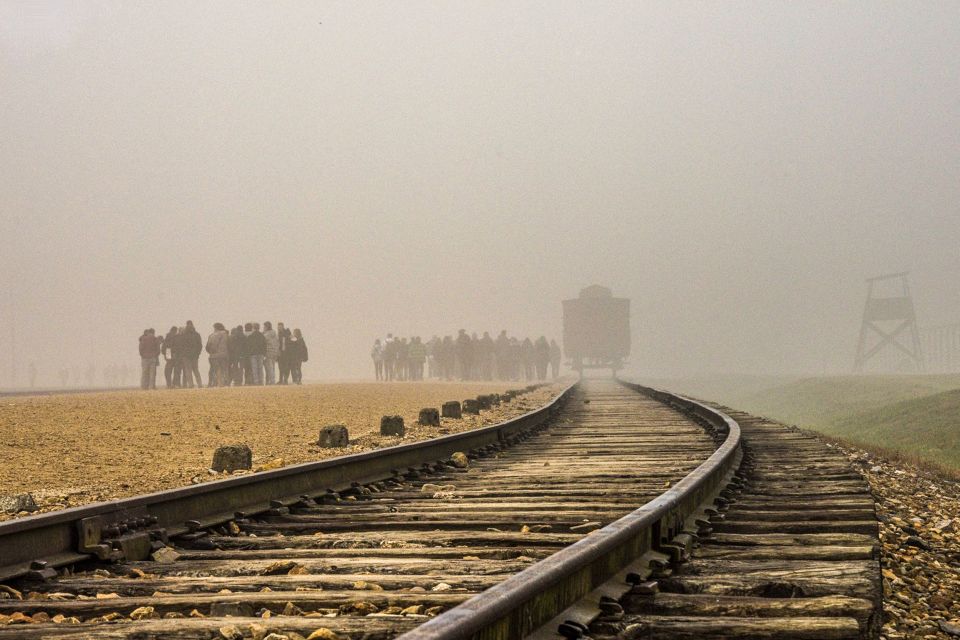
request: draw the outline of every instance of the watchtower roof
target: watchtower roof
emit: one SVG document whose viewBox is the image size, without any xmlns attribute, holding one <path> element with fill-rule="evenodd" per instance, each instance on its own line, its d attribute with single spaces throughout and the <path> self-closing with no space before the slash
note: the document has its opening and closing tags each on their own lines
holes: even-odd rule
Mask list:
<svg viewBox="0 0 960 640">
<path fill-rule="evenodd" d="M 599 285 L 591 285 L 581 290 L 579 294 L 579 298 L 612 298 L 612 289 Z"/>
</svg>

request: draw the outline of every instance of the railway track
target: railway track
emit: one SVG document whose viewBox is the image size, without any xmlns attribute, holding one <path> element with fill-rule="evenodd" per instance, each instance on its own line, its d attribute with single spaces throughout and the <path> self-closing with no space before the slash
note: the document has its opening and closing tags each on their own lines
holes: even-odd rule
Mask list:
<svg viewBox="0 0 960 640">
<path fill-rule="evenodd" d="M 845 458 L 822 442 L 798 430 L 741 412 L 724 409 L 742 427 L 744 456 L 732 491 L 722 503 L 725 511 L 712 518 L 709 534 L 702 537 L 699 546 L 669 575 L 647 589 L 636 589 L 620 601 L 626 615 L 593 625 L 593 638 L 622 637 L 687 640 L 710 638 L 766 638 L 832 640 L 880 637 L 882 595 L 876 506 L 865 479 L 850 466 Z"/>
<path fill-rule="evenodd" d="M 0 616 L 17 616 L 25 623 L 0 625 L 0 638 L 261 638 L 271 633 L 320 638 L 461 638 L 578 637 L 717 638 L 721 637 L 858 638 L 875 635 L 879 579 L 873 506 L 858 476 L 814 439 L 739 413 L 736 422 L 714 408 L 663 393 L 606 381 L 588 381 L 573 387 L 547 407 L 508 423 L 431 441 L 123 501 L 0 524 L 0 577 L 12 585 L 0 601 Z M 162 546 L 158 561 L 137 559 Z M 96 556 L 119 556 L 109 564 L 90 560 Z M 455 452 L 469 452 L 468 465 Z"/>
</svg>

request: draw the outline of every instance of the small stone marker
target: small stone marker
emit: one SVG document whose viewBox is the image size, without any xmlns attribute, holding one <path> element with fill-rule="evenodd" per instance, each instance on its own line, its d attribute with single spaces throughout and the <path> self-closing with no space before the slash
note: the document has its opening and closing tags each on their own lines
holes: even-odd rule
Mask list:
<svg viewBox="0 0 960 640">
<path fill-rule="evenodd" d="M 403 436 L 405 433 L 404 421 L 402 416 L 395 415 L 393 416 L 385 416 L 381 417 L 380 430 L 381 435 L 396 436 Z"/>
<path fill-rule="evenodd" d="M 480 408 L 478 401 L 475 399 L 468 399 L 463 401 L 462 406 L 463 413 L 479 414 Z"/>
<path fill-rule="evenodd" d="M 238 470 L 248 470 L 252 468 L 252 450 L 246 445 L 242 444 L 221 446 L 215 451 L 211 467 L 214 471 L 221 472 L 232 472 Z"/>
<path fill-rule="evenodd" d="M 31 512 L 37 511 L 38 507 L 33 497 L 30 493 L 12 495 L 0 496 L 0 512 L 15 514 L 22 511 Z"/>
<path fill-rule="evenodd" d="M 173 549 L 168 547 L 161 547 L 150 556 L 156 562 L 163 564 L 167 564 L 175 562 L 179 558 L 180 554 Z"/>
<path fill-rule="evenodd" d="M 325 448 L 342 448 L 348 446 L 349 442 L 347 426 L 340 424 L 322 427 L 319 434 L 318 445 Z"/>
<path fill-rule="evenodd" d="M 479 395 L 476 399 L 478 405 L 481 410 L 487 410 L 491 408 L 492 404 L 491 399 L 489 395 Z"/>
<path fill-rule="evenodd" d="M 659 585 L 657 581 L 645 581 L 634 585 L 633 590 L 640 595 L 654 595 L 659 593 Z"/>
<path fill-rule="evenodd" d="M 422 408 L 419 413 L 418 424 L 426 426 L 440 426 L 440 412 L 435 408 Z"/>
<path fill-rule="evenodd" d="M 460 401 L 449 401 L 442 404 L 442 417 L 453 418 L 458 419 L 462 417 L 462 411 Z"/>
</svg>

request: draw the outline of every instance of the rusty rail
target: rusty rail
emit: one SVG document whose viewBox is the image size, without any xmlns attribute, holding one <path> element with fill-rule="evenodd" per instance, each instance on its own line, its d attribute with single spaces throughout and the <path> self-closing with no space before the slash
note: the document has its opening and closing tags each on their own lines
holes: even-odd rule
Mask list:
<svg viewBox="0 0 960 640">
<path fill-rule="evenodd" d="M 449 457 L 453 452 L 474 450 L 498 443 L 544 423 L 559 410 L 576 384 L 569 386 L 545 406 L 508 421 L 458 434 L 263 472 L 112 501 L 92 504 L 0 523 L 0 583 L 13 579 L 95 558 L 118 561 L 143 559 L 149 554 L 151 541 L 196 531 L 232 520 L 238 512 L 251 515 L 295 504 L 305 496 L 320 497 L 329 490 L 340 491 L 355 485 L 383 480 L 408 469 Z"/>
<path fill-rule="evenodd" d="M 700 418 L 725 436 L 723 443 L 703 464 L 660 496 L 627 515 L 555 554 L 401 636 L 401 640 L 509 640 L 523 637 L 533 632 L 618 573 L 646 552 L 657 549 L 683 530 L 685 521 L 722 488 L 726 478 L 736 467 L 741 456 L 739 424 L 723 413 L 700 403 L 674 394 L 621 381 L 623 385 Z"/>
</svg>

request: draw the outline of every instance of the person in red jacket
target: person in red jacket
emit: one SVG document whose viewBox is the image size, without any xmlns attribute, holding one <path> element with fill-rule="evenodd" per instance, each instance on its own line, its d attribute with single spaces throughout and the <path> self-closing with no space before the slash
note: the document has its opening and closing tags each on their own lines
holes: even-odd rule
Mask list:
<svg viewBox="0 0 960 640">
<path fill-rule="evenodd" d="M 159 362 L 159 357 L 161 349 L 161 341 L 155 334 L 155 330 L 151 328 L 145 330 L 139 339 L 139 351 L 141 359 L 141 388 L 145 390 L 148 389 L 156 389 L 156 373 Z"/>
</svg>

